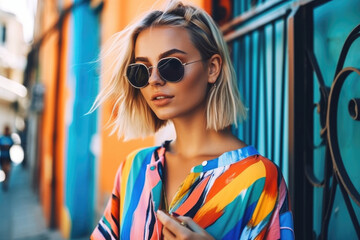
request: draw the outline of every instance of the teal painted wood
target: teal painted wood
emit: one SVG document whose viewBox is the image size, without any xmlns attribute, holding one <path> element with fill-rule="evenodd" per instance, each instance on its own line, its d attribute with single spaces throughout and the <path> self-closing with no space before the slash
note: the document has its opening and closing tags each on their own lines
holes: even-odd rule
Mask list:
<svg viewBox="0 0 360 240">
<path fill-rule="evenodd" d="M 331 86 L 340 52 L 346 38 L 354 27 L 360 23 L 360 4 L 358 0 L 348 0 L 346 1 L 332 1 L 316 9 L 314 13 L 314 52 L 319 63 L 319 66 L 327 86 Z M 343 161 L 351 180 L 359 192 L 360 190 L 360 163 L 358 157 L 360 154 L 360 122 L 352 119 L 349 114 L 348 109 L 349 100 L 355 97 L 360 98 L 360 82 L 358 76 L 352 75 L 346 81 L 342 89 L 339 101 L 338 113 L 338 127 L 339 145 Z M 338 186 L 331 214 L 328 233 L 328 239 L 357 239 L 356 234 L 339 188 Z M 314 230 L 317 235 L 320 233 L 321 225 L 322 188 L 314 188 Z M 314 150 L 314 172 L 318 179 L 323 179 L 324 175 L 324 163 L 325 147 L 319 147 Z M 360 69 L 360 41 L 356 41 L 351 48 L 345 63 L 345 67 L 353 66 Z M 320 121 L 318 113 L 314 113 L 314 144 L 319 145 L 321 141 L 320 134 Z M 318 83 L 314 80 L 314 102 L 319 101 L 320 96 Z M 360 207 L 351 201 L 358 219 L 360 219 Z"/>
<path fill-rule="evenodd" d="M 71 238 L 75 238 L 87 236 L 93 230 L 94 214 L 95 175 L 96 159 L 90 148 L 91 144 L 91 140 L 97 133 L 97 125 L 98 117 L 96 112 L 89 115 L 85 115 L 90 108 L 98 92 L 99 80 L 97 72 L 99 67 L 93 62 L 98 57 L 100 42 L 100 33 L 99 16 L 87 3 L 75 9 L 71 17 L 70 45 L 68 54 L 70 61 L 68 67 L 69 71 L 67 77 L 70 90 L 70 100 L 67 105 L 68 114 L 67 141 L 65 173 L 65 204 L 69 211 L 71 222 Z"/>
<path fill-rule="evenodd" d="M 286 19 L 284 18 L 270 23 L 235 40 L 232 44 L 232 54 L 235 70 L 237 73 L 239 91 L 245 104 L 248 109 L 248 117 L 238 129 L 234 129 L 235 133 L 248 144 L 255 146 L 259 152 L 273 161 L 280 167 L 286 180 L 288 179 L 288 154 L 287 150 L 288 142 L 288 101 L 287 54 L 287 38 L 286 34 L 287 30 Z"/>
<path fill-rule="evenodd" d="M 289 150 L 287 145 L 288 127 L 288 92 L 287 65 L 286 52 L 287 21 L 277 20 L 262 27 L 248 32 L 232 42 L 233 59 L 239 81 L 239 90 L 249 111 L 248 119 L 234 132 L 248 143 L 257 147 L 261 153 L 275 161 L 286 175 L 289 167 L 282 165 L 288 162 L 286 158 Z M 350 0 L 346 1 L 331 1 L 315 7 L 314 16 L 314 52 L 317 58 L 327 86 L 331 86 L 340 52 L 346 38 L 352 29 L 360 23 L 360 5 L 358 0 Z M 338 131 L 341 154 L 347 171 L 357 190 L 360 191 L 360 163 L 357 158 L 360 152 L 360 123 L 352 119 L 348 112 L 349 99 L 360 98 L 360 82 L 357 76 L 351 75 L 346 81 L 340 96 L 338 112 Z M 329 239 L 356 239 L 356 234 L 343 198 L 338 186 L 332 210 L 328 235 Z M 313 123 L 314 125 L 313 139 L 309 138 L 309 146 L 315 145 L 314 154 L 314 167 L 315 175 L 322 180 L 324 176 L 324 163 L 325 151 L 324 147 L 317 147 L 321 144 L 320 131 L 320 120 L 315 108 Z M 314 232 L 317 237 L 320 234 L 323 189 L 314 187 L 314 201 L 311 207 L 313 212 Z M 252 10 L 248 7 L 251 2 L 257 7 L 262 2 L 268 3 L 277 1 L 237 1 L 233 0 L 233 14 L 235 18 L 241 14 L 245 15 Z M 352 46 L 344 67 L 351 66 L 360 68 L 359 53 L 360 45 L 359 41 Z M 259 15 L 241 24 L 236 29 L 246 28 L 254 21 L 261 19 L 264 15 Z M 302 1 L 278 1 L 282 2 L 267 12 L 276 12 L 285 4 L 292 2 L 300 3 Z M 314 81 L 314 101 L 319 101 L 319 85 Z M 352 204 L 358 219 L 360 219 L 360 209 L 352 200 Z"/>
</svg>

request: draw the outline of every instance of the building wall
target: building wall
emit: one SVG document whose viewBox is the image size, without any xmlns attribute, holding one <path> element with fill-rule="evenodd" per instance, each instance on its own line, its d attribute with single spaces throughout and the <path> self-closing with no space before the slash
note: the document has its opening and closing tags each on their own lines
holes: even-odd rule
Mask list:
<svg viewBox="0 0 360 240">
<path fill-rule="evenodd" d="M 71 96 L 71 88 L 69 85 L 68 75 L 69 69 L 69 64 L 71 57 L 68 53 L 72 51 L 71 47 L 72 43 L 71 34 L 70 30 L 71 26 L 72 16 L 70 15 L 65 18 L 63 25 L 62 37 L 63 41 L 62 42 L 61 70 L 58 109 L 59 109 L 58 116 L 58 128 L 56 129 L 58 141 L 55 145 L 57 149 L 56 150 L 56 183 L 57 183 L 55 208 L 56 213 L 54 213 L 56 217 L 55 222 L 56 226 L 60 229 L 64 237 L 69 237 L 71 229 L 71 217 L 65 201 L 66 193 L 66 188 L 67 156 L 68 132 L 68 113 L 73 108 L 68 103 Z M 72 0 L 63 1 L 64 7 L 72 4 Z"/>
<path fill-rule="evenodd" d="M 21 24 L 18 20 L 15 15 L 0 10 L 0 74 L 1 76 L 21 84 L 23 83 L 23 72 L 26 62 L 25 56 L 28 49 L 23 37 L 23 29 Z M 22 109 L 16 109 L 13 104 L 22 100 L 18 95 L 0 86 L 0 133 L 1 135 L 5 124 L 9 125 L 12 129 L 12 131 L 16 131 L 16 118 L 22 116 Z M 22 108 L 22 105 L 18 106 Z"/>
<path fill-rule="evenodd" d="M 37 77 L 36 82 L 44 84 L 45 89 L 44 102 L 44 109 L 38 123 L 38 131 L 39 139 L 35 135 L 33 140 L 34 142 L 39 141 L 37 145 L 38 157 L 35 156 L 35 168 L 40 173 L 39 179 L 34 181 L 39 183 L 39 193 L 45 216 L 48 221 L 48 225 L 50 225 L 51 211 L 51 186 L 53 174 L 52 170 L 55 157 L 54 154 L 55 151 L 53 142 L 54 140 L 55 98 L 56 89 L 55 88 L 55 83 L 57 68 L 57 33 L 52 34 L 42 43 L 39 54 L 39 65 L 37 71 Z M 53 26 L 58 18 L 58 9 L 55 1 L 40 1 L 39 4 L 41 23 L 40 27 L 41 31 L 35 39 L 39 38 Z M 62 117 L 63 110 L 61 109 L 56 109 Z M 59 135 L 62 131 L 58 131 Z"/>
</svg>

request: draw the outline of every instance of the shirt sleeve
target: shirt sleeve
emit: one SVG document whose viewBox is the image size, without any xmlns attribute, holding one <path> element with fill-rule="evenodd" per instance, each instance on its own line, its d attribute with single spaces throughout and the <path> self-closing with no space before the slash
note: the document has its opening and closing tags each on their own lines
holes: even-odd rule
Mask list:
<svg viewBox="0 0 360 240">
<path fill-rule="evenodd" d="M 281 175 L 281 179 L 279 189 L 279 195 L 277 203 L 269 225 L 265 239 L 273 239 L 290 240 L 295 239 L 292 213 L 290 207 L 289 196 L 285 181 Z"/>
<path fill-rule="evenodd" d="M 112 193 L 111 198 L 109 199 L 103 215 L 90 237 L 91 240 L 101 240 L 105 239 L 108 240 L 119 239 L 120 225 L 119 217 L 120 211 L 119 213 L 120 205 L 120 178 L 123 164 L 122 163 L 117 172 L 115 179 L 114 187 Z"/>
<path fill-rule="evenodd" d="M 273 240 L 282 239 L 294 239 L 293 223 L 287 188 L 280 170 L 274 163 L 267 159 L 261 157 L 265 172 L 264 177 L 264 181 L 257 181 L 257 184 L 262 184 L 262 191 L 257 201 L 256 206 L 247 225 L 242 234 L 241 239 L 256 239 L 254 240 L 265 239 Z"/>
</svg>

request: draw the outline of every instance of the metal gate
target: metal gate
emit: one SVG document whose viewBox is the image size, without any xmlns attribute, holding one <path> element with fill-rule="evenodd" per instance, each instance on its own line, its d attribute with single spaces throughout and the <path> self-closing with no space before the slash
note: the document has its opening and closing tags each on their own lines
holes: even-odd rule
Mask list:
<svg viewBox="0 0 360 240">
<path fill-rule="evenodd" d="M 356 40 L 360 35 L 360 27 L 355 27 L 360 21 L 360 3 L 356 0 L 339 1 L 309 0 L 288 1 L 280 0 L 239 0 L 227 1 L 213 0 L 214 17 L 219 23 L 232 52 L 233 60 L 239 81 L 239 90 L 248 109 L 248 119 L 235 132 L 241 139 L 257 148 L 265 156 L 271 159 L 280 167 L 289 186 L 294 214 L 295 234 L 298 239 L 335 239 L 341 236 L 348 238 L 360 238 L 360 229 L 358 220 L 360 216 L 360 179 L 357 174 L 360 169 L 360 162 L 356 160 L 360 152 L 360 84 L 359 59 L 355 53 L 360 50 L 360 44 L 356 44 Z M 339 24 L 346 26 L 337 32 L 336 45 L 332 41 L 331 28 L 337 29 Z M 339 138 L 349 146 L 339 145 Z M 338 64 L 327 64 L 330 58 Z M 344 63 L 353 67 L 344 68 Z"/>
</svg>

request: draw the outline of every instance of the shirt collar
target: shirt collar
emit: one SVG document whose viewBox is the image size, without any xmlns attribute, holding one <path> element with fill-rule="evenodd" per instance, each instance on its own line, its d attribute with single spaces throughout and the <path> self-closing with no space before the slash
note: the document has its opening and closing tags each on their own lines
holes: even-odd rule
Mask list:
<svg viewBox="0 0 360 240">
<path fill-rule="evenodd" d="M 226 152 L 222 154 L 217 158 L 209 160 L 202 162 L 202 164 L 195 166 L 191 169 L 191 172 L 197 173 L 204 172 L 220 167 L 226 166 L 240 161 L 244 159 L 255 155 L 259 155 L 258 151 L 252 146 L 246 146 L 246 147 Z M 159 149 L 158 148 L 157 154 L 159 155 L 159 159 L 157 160 L 162 160 L 163 164 L 165 152 L 168 150 L 169 145 L 171 141 L 165 141 Z"/>
</svg>

